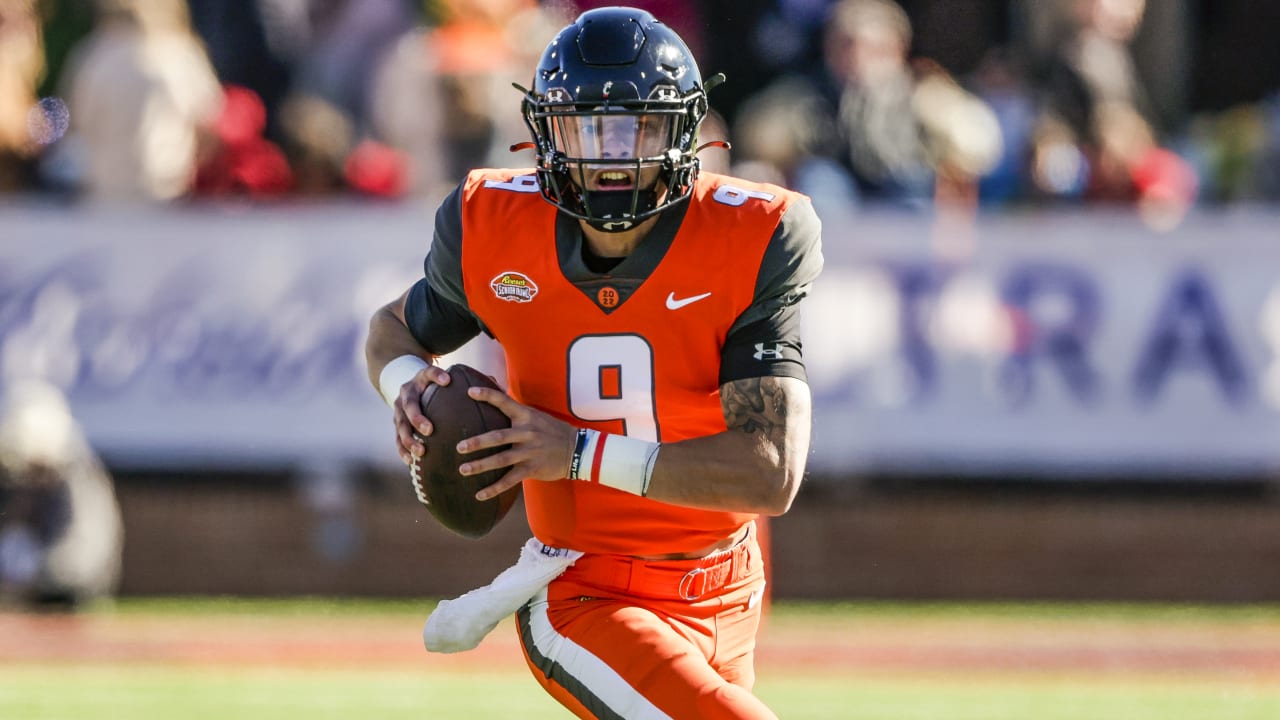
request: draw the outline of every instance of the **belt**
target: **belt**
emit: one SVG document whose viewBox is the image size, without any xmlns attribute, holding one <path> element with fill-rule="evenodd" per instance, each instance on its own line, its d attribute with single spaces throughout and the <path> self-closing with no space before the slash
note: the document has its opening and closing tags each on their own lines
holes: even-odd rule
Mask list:
<svg viewBox="0 0 1280 720">
<path fill-rule="evenodd" d="M 576 562 L 572 569 L 574 575 L 582 573 L 584 582 L 617 592 L 658 599 L 694 601 L 713 593 L 746 576 L 750 571 L 752 549 L 757 546 L 752 533 L 731 548 L 700 558 L 681 560 L 645 560 L 638 558 L 614 555 L 585 555 Z"/>
</svg>

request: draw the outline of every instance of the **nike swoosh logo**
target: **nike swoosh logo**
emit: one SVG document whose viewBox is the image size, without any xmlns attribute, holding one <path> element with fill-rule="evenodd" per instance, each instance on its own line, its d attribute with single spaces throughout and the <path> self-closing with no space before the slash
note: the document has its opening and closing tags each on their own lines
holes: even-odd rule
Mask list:
<svg viewBox="0 0 1280 720">
<path fill-rule="evenodd" d="M 666 301 L 666 307 L 671 310 L 676 310 L 711 296 L 712 293 L 709 292 L 681 299 L 676 299 L 674 292 L 668 294 Z"/>
</svg>

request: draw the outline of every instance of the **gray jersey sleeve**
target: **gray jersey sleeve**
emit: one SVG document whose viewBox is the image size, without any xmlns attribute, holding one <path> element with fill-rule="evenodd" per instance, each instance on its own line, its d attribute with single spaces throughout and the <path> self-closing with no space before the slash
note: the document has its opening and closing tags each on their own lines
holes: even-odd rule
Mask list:
<svg viewBox="0 0 1280 720">
<path fill-rule="evenodd" d="M 434 354 L 444 354 L 456 350 L 483 330 L 481 324 L 471 311 L 468 304 L 462 279 L 462 186 L 460 185 L 442 203 L 436 213 L 434 234 L 430 249 L 424 263 L 424 277 L 411 288 L 405 307 L 405 315 L 408 327 L 419 344 Z"/>
<path fill-rule="evenodd" d="M 790 376 L 804 378 L 798 304 L 806 295 L 824 265 L 821 247 L 821 222 L 806 197 L 787 209 L 765 251 L 757 278 L 754 300 L 730 328 L 722 353 L 720 383 L 763 376 Z"/>
</svg>

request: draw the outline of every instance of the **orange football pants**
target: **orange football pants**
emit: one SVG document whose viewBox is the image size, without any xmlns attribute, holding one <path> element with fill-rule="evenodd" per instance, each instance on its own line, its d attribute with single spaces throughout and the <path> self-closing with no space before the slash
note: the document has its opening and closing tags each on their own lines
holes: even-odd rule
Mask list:
<svg viewBox="0 0 1280 720">
<path fill-rule="evenodd" d="M 651 561 L 612 555 L 585 555 L 517 613 L 517 626 L 528 665 L 543 688 L 578 717 L 586 719 L 776 720 L 776 715 L 750 692 L 754 682 L 753 656 L 765 583 L 763 560 L 754 527 L 742 541 L 728 550 L 695 560 Z"/>
</svg>

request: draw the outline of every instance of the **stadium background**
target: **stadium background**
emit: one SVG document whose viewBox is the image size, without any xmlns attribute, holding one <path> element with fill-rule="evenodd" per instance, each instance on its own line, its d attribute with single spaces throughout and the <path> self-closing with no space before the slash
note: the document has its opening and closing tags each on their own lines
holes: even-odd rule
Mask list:
<svg viewBox="0 0 1280 720">
<path fill-rule="evenodd" d="M 823 206 L 828 270 L 815 291 L 805 335 L 817 406 L 811 475 L 790 513 L 771 522 L 774 601 L 1129 601 L 1200 604 L 1227 616 L 1246 607 L 1248 641 L 1207 641 L 1200 661 L 1167 664 L 1179 678 L 1215 665 L 1260 684 L 1280 669 L 1274 605 L 1280 598 L 1280 513 L 1274 474 L 1280 463 L 1280 253 L 1275 244 L 1280 196 L 1280 13 L 1268 2 L 1150 1 L 1129 50 L 1143 82 L 1151 133 L 1194 174 L 1193 193 L 1179 183 L 1097 194 L 1085 181 L 1039 185 L 1032 167 L 965 178 L 958 193 Z M 58 385 L 113 477 L 125 532 L 118 596 L 125 602 L 163 596 L 424 598 L 459 594 L 504 569 L 528 530 L 516 513 L 483 542 L 464 541 L 438 529 L 416 503 L 390 448 L 384 408 L 364 379 L 360 348 L 367 315 L 416 275 L 428 239 L 433 203 L 461 168 L 498 156 L 523 135 L 519 124 L 491 116 L 470 90 L 512 71 L 490 55 L 494 15 L 553 3 L 367 3 L 313 2 L 309 34 L 279 34 L 308 2 L 190 0 L 191 27 L 238 116 L 209 117 L 223 152 L 246 126 L 257 141 L 243 173 L 203 164 L 203 178 L 171 196 L 117 196 L 85 168 L 89 129 L 70 94 L 77 47 L 101 19 L 87 2 L 19 2 L 5 7 L 0 32 L 22 33 L 22 8 L 36 9 L 44 66 L 19 109 L 28 138 L 6 146 L 0 212 L 0 358 L 6 384 L 34 375 Z M 650 3 L 700 45 L 703 70 L 737 77 L 713 96 L 732 140 L 755 92 L 819 60 L 825 2 Z M 913 28 L 909 57 L 931 60 L 1006 120 L 979 80 L 993 48 L 1024 59 L 1053 48 L 1061 20 L 1031 1 L 902 1 Z M 392 94 L 405 103 L 425 97 L 450 110 L 397 131 L 431 133 L 413 147 L 344 98 L 334 62 L 368 63 L 368 48 L 404 47 L 434 37 L 440 95 Z M 10 645 L 0 651 L 8 669 L 127 656 L 130 652 L 0 614 Z M 886 655 L 834 666 L 856 672 L 973 663 L 974 653 L 894 664 L 893 644 L 918 642 L 909 612 L 866 640 Z M 1159 671 L 1163 637 L 1155 629 L 1128 647 L 1142 673 Z M 768 157 L 738 154 L 717 162 L 790 180 Z M 481 342 L 459 358 L 497 370 L 492 347 Z M 1023 649 L 977 666 L 998 670 L 1028 659 Z M 396 662 L 428 662 L 413 654 L 381 647 Z M 1005 151 L 1016 158 L 1032 153 L 1004 135 Z M 370 43 L 348 56 L 335 38 Z M 1235 717 L 1223 703 L 1201 717 Z"/>
</svg>

